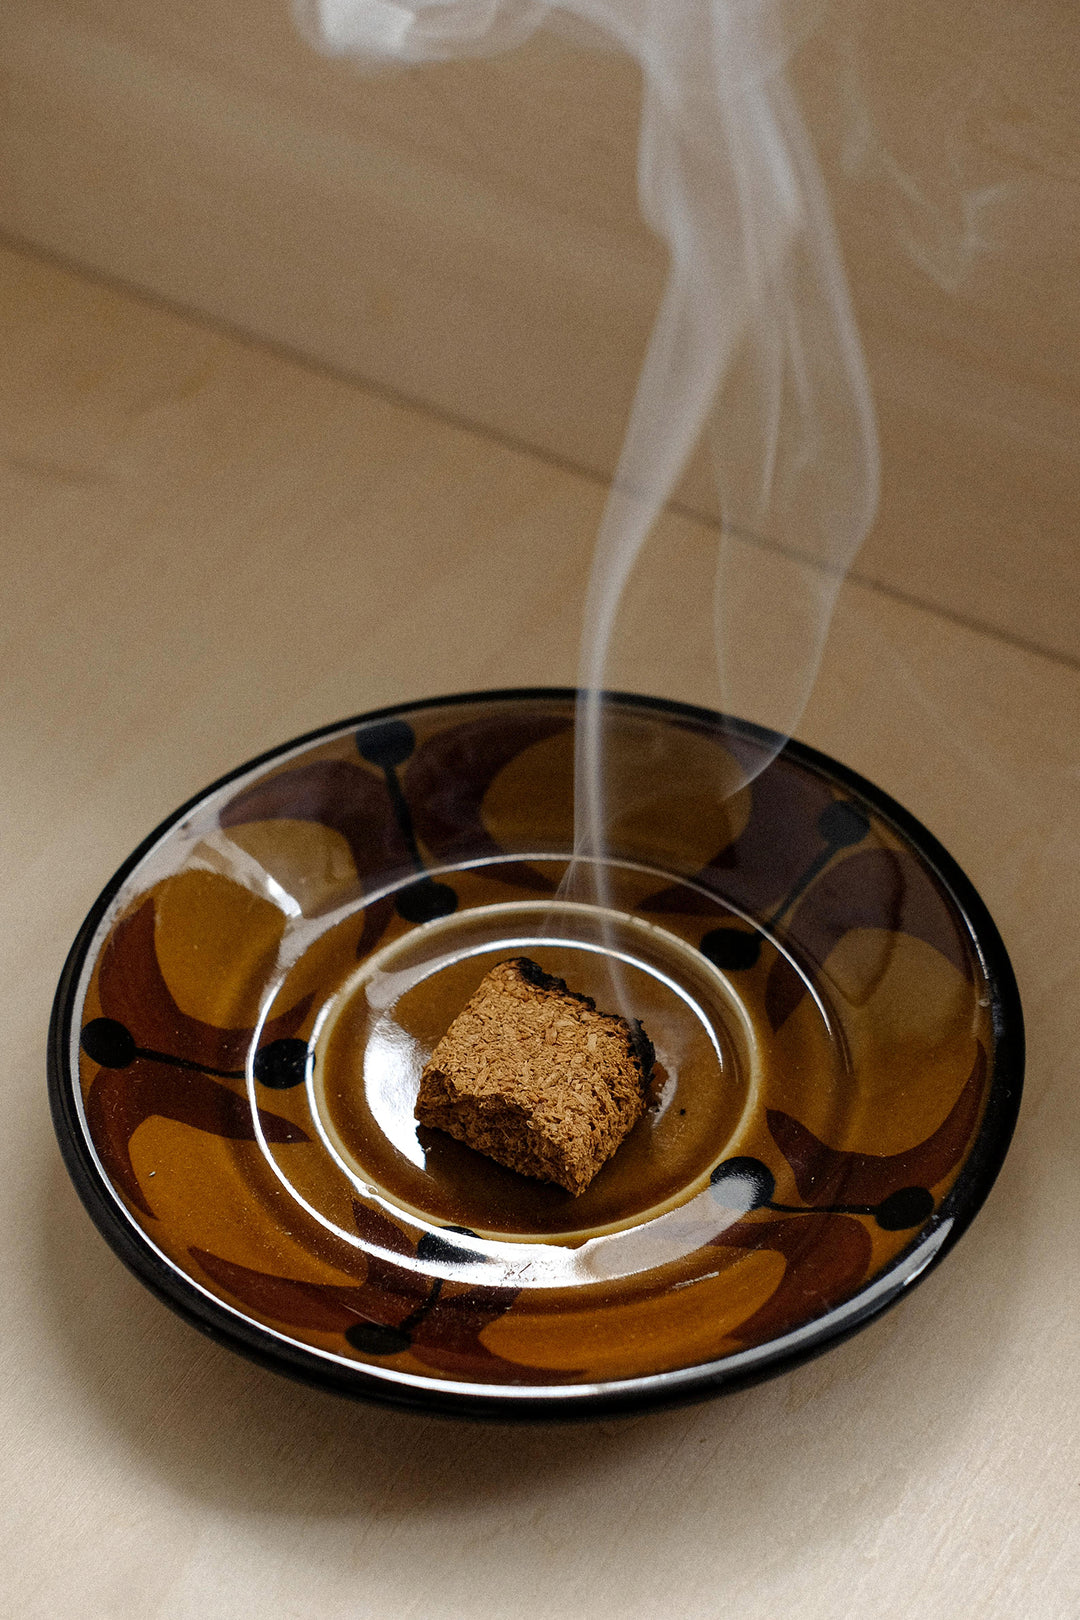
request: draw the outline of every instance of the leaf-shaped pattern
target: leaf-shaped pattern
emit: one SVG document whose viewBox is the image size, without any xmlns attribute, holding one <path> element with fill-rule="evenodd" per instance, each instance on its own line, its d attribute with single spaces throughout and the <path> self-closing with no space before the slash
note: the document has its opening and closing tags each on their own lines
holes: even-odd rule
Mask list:
<svg viewBox="0 0 1080 1620">
<path fill-rule="evenodd" d="M 778 1286 L 766 1301 L 731 1334 L 747 1347 L 783 1334 L 828 1311 L 851 1296 L 865 1277 L 873 1250 L 868 1230 L 856 1219 L 838 1213 L 811 1218 L 797 1217 L 775 1220 L 741 1220 L 710 1241 L 712 1246 L 774 1251 L 783 1255 L 787 1264 Z"/>
<path fill-rule="evenodd" d="M 395 1355 L 406 1348 L 425 1365 L 454 1375 L 504 1383 L 567 1382 L 579 1376 L 576 1372 L 554 1372 L 507 1360 L 489 1351 L 478 1338 L 482 1330 L 507 1311 L 520 1290 L 498 1287 L 477 1287 L 451 1294 L 422 1274 L 381 1262 L 369 1263 L 368 1280 L 357 1286 L 319 1284 L 275 1276 L 238 1264 L 194 1247 L 189 1252 L 208 1276 L 235 1298 L 273 1320 L 311 1331 L 343 1334 L 363 1323 L 398 1330 L 386 1353 Z"/>
<path fill-rule="evenodd" d="M 416 1244 L 404 1231 L 380 1211 L 353 1198 L 352 1205 L 354 1223 L 361 1238 L 375 1246 L 397 1253 L 412 1256 L 415 1252 Z"/>
<path fill-rule="evenodd" d="M 986 1080 L 987 1062 L 985 1051 L 979 1045 L 971 1072 L 952 1108 L 938 1129 L 922 1142 L 897 1154 L 885 1155 L 837 1150 L 827 1146 L 793 1116 L 775 1108 L 765 1111 L 769 1130 L 793 1170 L 800 1195 L 812 1206 L 839 1203 L 875 1205 L 899 1190 L 914 1186 L 930 1188 L 939 1183 L 960 1160 L 978 1122 Z"/>
<path fill-rule="evenodd" d="M 257 1138 L 248 1098 L 211 1077 L 148 1060 L 138 1060 L 123 1070 L 101 1069 L 89 1087 L 86 1102 L 87 1123 L 92 1140 L 108 1175 L 144 1214 L 155 1215 L 137 1179 L 130 1155 L 130 1140 L 139 1126 L 153 1116 L 166 1118 L 227 1139 L 253 1141 Z M 258 1121 L 267 1140 L 278 1144 L 308 1141 L 308 1136 L 297 1124 L 261 1108 Z"/>
<path fill-rule="evenodd" d="M 498 773 L 526 748 L 572 728 L 572 715 L 545 714 L 527 715 L 499 712 L 438 732 L 423 743 L 405 769 L 404 786 L 416 833 L 431 854 L 441 862 L 501 855 L 504 851 L 486 828 L 483 818 L 483 799 Z M 526 863 L 500 863 L 499 876 L 504 881 L 545 890 L 554 885 Z M 572 828 L 572 807 L 568 807 L 568 835 Z"/>
<path fill-rule="evenodd" d="M 479 1342 L 478 1334 L 508 1310 L 519 1293 L 518 1289 L 490 1286 L 483 1286 L 448 1295 L 444 1292 L 413 1333 L 413 1352 L 421 1360 L 440 1371 L 457 1376 L 478 1377 L 512 1383 L 567 1382 L 581 1376 L 576 1372 L 550 1372 L 498 1356 Z"/>
<path fill-rule="evenodd" d="M 222 809 L 219 820 L 224 827 L 269 820 L 307 820 L 337 831 L 347 843 L 362 888 L 377 882 L 379 888 L 396 879 L 415 875 L 415 860 L 396 817 L 385 780 L 360 764 L 338 759 L 324 759 L 286 770 L 245 790 Z M 385 899 L 368 906 L 357 952 L 362 957 L 379 940 L 393 913 L 393 899 Z"/>
<path fill-rule="evenodd" d="M 167 1118 L 234 1140 L 255 1140 L 255 1130 L 247 1096 L 215 1078 L 142 1056 L 122 1069 L 100 1068 L 86 1096 L 88 1130 L 108 1175 L 145 1215 L 155 1214 L 138 1182 L 130 1156 L 130 1140 L 138 1126 L 154 1115 Z M 103 1015 L 125 1026 L 139 1046 L 214 1068 L 241 1068 L 255 1038 L 254 1027 L 220 1028 L 185 1014 L 177 1005 L 162 974 L 156 953 L 154 901 L 150 898 L 116 927 L 103 953 L 97 986 Z M 266 1022 L 261 1033 L 261 1045 L 293 1035 L 309 1011 L 312 997 L 305 996 L 283 1015 Z M 265 1138 L 278 1144 L 308 1140 L 302 1128 L 268 1110 L 258 1111 Z"/>
<path fill-rule="evenodd" d="M 405 1319 L 427 1292 L 427 1279 L 403 1268 L 393 1268 L 393 1277 L 385 1276 L 379 1287 L 319 1284 L 276 1276 L 238 1264 L 194 1247 L 189 1252 L 207 1274 L 231 1295 L 265 1316 L 296 1327 L 329 1333 L 342 1333 L 362 1320 L 390 1327 Z"/>
<path fill-rule="evenodd" d="M 789 918 L 785 932 L 798 952 L 816 966 L 821 966 L 844 936 L 856 927 L 915 936 L 936 949 L 969 980 L 974 969 L 953 915 L 925 868 L 906 852 L 881 848 L 862 851 L 834 862 L 808 890 Z M 766 1011 L 773 1028 L 778 1029 L 807 992 L 805 982 L 779 957 L 771 972 L 765 995 Z M 887 967 L 888 955 L 882 954 L 879 971 Z"/>
<path fill-rule="evenodd" d="M 827 846 L 818 829 L 818 816 L 834 799 L 828 784 L 814 775 L 793 771 L 780 760 L 767 767 L 748 788 L 752 796 L 751 812 L 742 833 L 691 876 L 694 884 L 758 916 L 778 905 L 813 860 Z M 715 909 L 706 896 L 677 884 L 661 890 L 640 903 L 647 912 L 679 912 L 692 915 L 709 914 Z"/>
<path fill-rule="evenodd" d="M 254 1036 L 253 1026 L 222 1028 L 190 1016 L 178 1007 L 160 969 L 155 947 L 155 909 L 152 897 L 115 928 L 103 952 L 98 983 L 103 1014 L 126 1026 L 137 1045 L 216 1069 L 242 1069 Z M 260 1045 L 295 1034 L 311 1006 L 310 995 L 280 1016 L 266 1021 L 261 1033 Z"/>
</svg>

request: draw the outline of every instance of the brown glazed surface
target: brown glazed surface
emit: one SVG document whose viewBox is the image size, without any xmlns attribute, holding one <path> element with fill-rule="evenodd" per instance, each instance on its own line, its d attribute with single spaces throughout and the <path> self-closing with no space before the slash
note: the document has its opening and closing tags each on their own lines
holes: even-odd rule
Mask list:
<svg viewBox="0 0 1080 1620">
<path fill-rule="evenodd" d="M 85 1128 L 103 1173 L 133 1226 L 196 1287 L 292 1343 L 397 1375 L 491 1387 L 607 1383 L 714 1363 L 822 1317 L 869 1286 L 930 1224 L 976 1143 L 995 1064 L 988 990 L 969 929 L 942 881 L 894 825 L 827 772 L 783 754 L 752 779 L 761 752 L 752 732 L 621 699 L 611 717 L 611 896 L 625 953 L 624 992 L 657 1045 L 657 1082 L 649 1111 L 581 1198 L 516 1175 L 410 1120 L 420 1066 L 488 969 L 532 929 L 527 954 L 606 1008 L 613 1006 L 608 960 L 580 913 L 555 899 L 572 841 L 573 702 L 560 696 L 481 698 L 419 708 L 307 743 L 207 796 L 136 868 L 106 914 L 83 974 L 75 1016 Z"/>
</svg>

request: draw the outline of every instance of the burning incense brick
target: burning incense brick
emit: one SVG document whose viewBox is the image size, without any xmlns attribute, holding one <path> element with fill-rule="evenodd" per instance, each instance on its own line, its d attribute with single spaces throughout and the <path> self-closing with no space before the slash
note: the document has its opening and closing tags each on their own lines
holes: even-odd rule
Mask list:
<svg viewBox="0 0 1080 1620">
<path fill-rule="evenodd" d="M 645 1031 L 619 1017 L 598 1012 L 592 999 L 575 993 L 526 957 L 507 960 L 491 970 L 438 1044 L 423 1071 L 415 1113 L 420 1124 L 439 1128 L 518 1173 L 558 1184 L 575 1195 L 582 1193 L 642 1114 L 654 1053 Z"/>
</svg>

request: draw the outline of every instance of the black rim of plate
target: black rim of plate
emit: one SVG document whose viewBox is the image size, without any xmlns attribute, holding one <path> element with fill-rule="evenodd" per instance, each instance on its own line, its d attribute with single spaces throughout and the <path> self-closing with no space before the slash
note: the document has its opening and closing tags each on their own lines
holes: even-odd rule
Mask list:
<svg viewBox="0 0 1080 1620">
<path fill-rule="evenodd" d="M 916 818 L 873 783 L 820 752 L 792 739 L 783 744 L 783 754 L 861 796 L 906 839 L 950 894 L 967 927 L 986 975 L 995 1043 L 988 1098 L 978 1136 L 951 1191 L 919 1235 L 850 1300 L 782 1338 L 709 1364 L 620 1381 L 567 1388 L 464 1386 L 415 1375 L 413 1382 L 390 1382 L 371 1364 L 331 1359 L 285 1339 L 216 1300 L 161 1257 L 127 1215 L 100 1170 L 84 1134 L 76 1105 L 76 1080 L 69 1061 L 74 998 L 87 955 L 101 921 L 124 881 L 165 834 L 214 792 L 284 754 L 378 719 L 469 703 L 574 701 L 576 689 L 533 687 L 470 692 L 393 705 L 324 725 L 254 757 L 205 787 L 162 821 L 127 858 L 94 902 L 67 956 L 53 1003 L 48 1038 L 48 1083 L 53 1122 L 66 1168 L 93 1222 L 117 1255 L 149 1290 L 204 1334 L 261 1365 L 318 1388 L 424 1414 L 506 1421 L 593 1418 L 695 1401 L 744 1387 L 790 1370 L 846 1339 L 893 1304 L 948 1253 L 985 1202 L 1006 1156 L 1020 1107 L 1024 1065 L 1023 1015 L 1016 980 L 1001 937 L 977 891 L 953 858 Z M 696 706 L 639 694 L 611 691 L 605 699 L 732 731 L 772 744 L 782 740 L 766 728 Z"/>
</svg>

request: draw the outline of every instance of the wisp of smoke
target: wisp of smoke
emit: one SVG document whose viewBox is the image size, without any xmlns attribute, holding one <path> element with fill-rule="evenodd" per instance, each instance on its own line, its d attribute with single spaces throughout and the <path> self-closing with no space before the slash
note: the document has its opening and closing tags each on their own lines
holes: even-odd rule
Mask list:
<svg viewBox="0 0 1080 1620">
<path fill-rule="evenodd" d="M 610 37 L 640 63 L 643 79 L 638 190 L 644 218 L 668 246 L 668 276 L 598 537 L 585 604 L 575 782 L 578 860 L 595 875 L 605 846 L 604 679 L 622 595 L 644 545 L 703 432 L 712 439 L 723 522 L 716 572 L 715 617 L 720 707 L 764 719 L 781 735 L 789 734 L 801 715 L 817 671 L 836 593 L 876 512 L 879 457 L 871 398 L 824 186 L 786 74 L 788 43 L 780 0 L 568 0 L 562 11 Z M 412 64 L 510 48 L 539 28 L 554 9 L 540 0 L 297 0 L 299 25 L 323 50 L 372 62 Z M 750 646 L 740 628 L 753 603 L 768 602 L 767 631 Z"/>
</svg>

